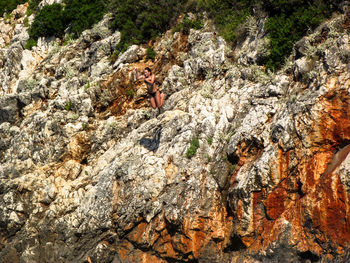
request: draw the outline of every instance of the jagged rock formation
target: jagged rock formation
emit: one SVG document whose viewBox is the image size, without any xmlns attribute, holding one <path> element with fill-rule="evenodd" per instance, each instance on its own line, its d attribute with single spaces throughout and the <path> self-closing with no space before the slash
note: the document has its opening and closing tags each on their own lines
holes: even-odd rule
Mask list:
<svg viewBox="0 0 350 263">
<path fill-rule="evenodd" d="M 300 41 L 285 68 L 275 74 L 266 74 L 255 64 L 265 52 L 266 39 L 262 30 L 264 20 L 255 21 L 256 26 L 239 49 L 231 50 L 222 38 L 214 33 L 210 21 L 200 30 L 191 30 L 189 36 L 169 31 L 153 44 L 157 54 L 155 62 L 145 60 L 145 47 L 133 46 L 114 62 L 108 58 L 120 38 L 119 32 L 110 32 L 108 16 L 91 30 L 85 31 L 79 39 L 63 46 L 58 39 L 41 40 L 33 51 L 23 50 L 24 43 L 28 38 L 22 12 L 5 25 L 18 28 L 2 46 L 0 117 L 0 254 L 1 262 L 311 262 L 345 262 L 349 257 L 350 236 L 349 177 L 350 163 L 346 148 L 350 143 L 350 121 L 349 14 L 346 10 L 322 25 L 314 32 Z M 133 81 L 133 67 L 152 66 L 162 88 L 169 96 L 162 113 L 149 109 L 144 85 Z M 199 138 L 199 148 L 191 159 L 185 155 L 194 137 Z"/>
</svg>

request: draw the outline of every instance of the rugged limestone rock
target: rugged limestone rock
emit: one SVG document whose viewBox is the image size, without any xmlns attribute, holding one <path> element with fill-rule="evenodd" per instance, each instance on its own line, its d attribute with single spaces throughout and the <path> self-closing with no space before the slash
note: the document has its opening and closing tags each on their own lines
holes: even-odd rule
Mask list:
<svg viewBox="0 0 350 263">
<path fill-rule="evenodd" d="M 189 36 L 169 31 L 153 44 L 157 54 L 155 62 L 145 60 L 145 47 L 132 46 L 113 64 L 108 58 L 121 37 L 119 32 L 110 32 L 108 15 L 91 30 L 85 31 L 79 39 L 63 47 L 55 40 L 41 39 L 37 48 L 32 51 L 24 50 L 18 35 L 25 36 L 24 26 L 13 36 L 9 46 L 2 48 L 0 116 L 0 257 L 3 262 L 316 262 L 346 262 L 349 258 L 350 223 L 349 212 L 349 159 L 348 155 L 329 173 L 325 173 L 336 153 L 350 144 L 349 43 L 349 12 L 335 16 L 297 44 L 295 53 L 280 72 L 266 74 L 257 63 L 265 50 L 266 40 L 261 21 L 250 20 L 250 34 L 241 48 L 233 51 L 208 23 L 200 30 L 191 30 Z M 144 85 L 133 80 L 132 68 L 150 66 L 157 76 L 159 87 L 168 94 L 163 113 L 149 108 Z M 191 159 L 185 155 L 194 137 L 199 139 L 199 148 Z M 20 17 L 12 23 L 21 23 Z"/>
</svg>

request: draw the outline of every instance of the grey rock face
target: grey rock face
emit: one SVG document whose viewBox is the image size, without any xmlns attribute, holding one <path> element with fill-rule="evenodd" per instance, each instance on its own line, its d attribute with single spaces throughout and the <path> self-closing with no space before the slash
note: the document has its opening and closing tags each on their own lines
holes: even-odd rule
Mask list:
<svg viewBox="0 0 350 263">
<path fill-rule="evenodd" d="M 17 96 L 5 96 L 0 99 L 0 124 L 4 123 L 5 122 L 9 122 L 13 124 L 17 119 L 18 117 L 19 112 L 18 105 L 19 103 L 16 97 Z"/>
</svg>

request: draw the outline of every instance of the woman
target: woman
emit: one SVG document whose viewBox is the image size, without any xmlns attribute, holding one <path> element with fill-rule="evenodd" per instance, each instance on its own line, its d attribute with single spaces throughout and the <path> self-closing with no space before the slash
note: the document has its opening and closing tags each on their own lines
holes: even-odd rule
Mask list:
<svg viewBox="0 0 350 263">
<path fill-rule="evenodd" d="M 147 85 L 147 89 L 148 97 L 150 98 L 150 102 L 153 109 L 159 108 L 159 109 L 163 106 L 165 97 L 165 93 L 160 93 L 155 84 L 155 75 L 154 75 L 149 67 L 146 67 L 143 75 L 139 76 L 137 67 L 136 69 L 135 67 L 136 75 L 136 79 L 139 80 L 144 79 L 145 84 Z"/>
</svg>

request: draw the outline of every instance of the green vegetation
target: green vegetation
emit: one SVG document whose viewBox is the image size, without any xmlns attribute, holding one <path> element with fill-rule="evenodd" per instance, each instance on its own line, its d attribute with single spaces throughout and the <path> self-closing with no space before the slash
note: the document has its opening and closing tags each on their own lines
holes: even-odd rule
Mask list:
<svg viewBox="0 0 350 263">
<path fill-rule="evenodd" d="M 71 33 L 73 33 L 75 37 L 78 37 L 84 30 L 92 27 L 93 25 L 101 20 L 106 10 L 106 5 L 105 7 L 104 1 L 98 0 L 63 0 L 66 5 L 64 11 L 64 16 L 66 20 L 66 26 L 71 25 Z"/>
<path fill-rule="evenodd" d="M 197 9 L 208 11 L 209 15 L 214 21 L 220 33 L 227 41 L 231 41 L 235 42 L 240 34 L 238 26 L 242 24 L 245 20 L 252 12 L 254 5 L 255 1 L 251 0 L 242 0 L 236 1 L 224 0 L 220 1 L 214 0 L 202 0 L 197 2 Z"/>
<path fill-rule="evenodd" d="M 235 171 L 237 164 L 232 164 L 230 167 L 230 171 L 229 169 L 230 174 L 231 174 Z"/>
<path fill-rule="evenodd" d="M 35 18 L 29 30 L 30 39 L 36 40 L 40 37 L 46 37 L 51 36 L 62 37 L 65 29 L 65 18 L 63 12 L 63 8 L 61 4 L 54 4 L 48 5 L 43 7 L 39 13 Z"/>
<path fill-rule="evenodd" d="M 36 13 L 39 3 L 43 0 L 30 0 L 28 1 L 29 5 L 27 10 L 27 14 L 29 17 L 32 13 Z"/>
<path fill-rule="evenodd" d="M 32 48 L 33 47 L 37 45 L 37 41 L 33 39 L 29 39 L 26 44 L 25 47 L 26 49 L 31 50 Z"/>
<path fill-rule="evenodd" d="M 336 10 L 335 5 L 341 1 L 317 0 L 308 1 L 304 0 L 269 0 L 267 3 L 266 10 L 269 11 L 269 17 L 265 25 L 265 27 L 269 33 L 270 43 L 270 53 L 265 62 L 268 69 L 275 70 L 281 67 L 285 59 L 292 51 L 294 43 L 300 39 L 306 34 L 308 30 L 313 29 L 319 25 L 324 19 L 330 16 L 332 12 Z"/>
<path fill-rule="evenodd" d="M 145 0 L 141 1 L 137 0 L 113 0 L 112 2 L 111 8 L 114 14 L 114 20 L 112 24 L 112 29 L 121 31 L 121 40 L 116 49 L 116 55 L 126 50 L 130 45 L 144 43 L 151 39 L 155 39 L 158 35 L 168 29 L 172 21 L 179 15 L 182 4 L 184 4 L 185 0 L 155 0 L 157 1 Z"/>
<path fill-rule="evenodd" d="M 5 21 L 10 21 L 12 19 L 13 15 L 12 13 L 9 13 L 4 16 Z"/>
<path fill-rule="evenodd" d="M 83 123 L 82 124 L 82 130 L 84 131 L 88 131 L 89 129 L 89 124 L 85 122 Z"/>
<path fill-rule="evenodd" d="M 25 17 L 23 21 L 24 26 L 27 27 L 29 26 L 29 22 L 28 17 Z"/>
<path fill-rule="evenodd" d="M 26 85 L 26 89 L 31 90 L 33 90 L 38 84 L 39 86 L 39 82 L 37 80 L 33 79 L 28 79 Z"/>
<path fill-rule="evenodd" d="M 84 87 L 84 91 L 87 91 L 91 86 L 90 81 L 88 81 L 88 82 Z"/>
<path fill-rule="evenodd" d="M 203 26 L 202 22 L 198 19 L 194 20 L 192 20 L 187 16 L 185 16 L 182 22 L 177 25 L 173 30 L 173 32 L 181 32 L 185 34 L 189 34 L 190 29 L 193 28 L 198 30 L 202 28 Z"/>
<path fill-rule="evenodd" d="M 186 153 L 186 157 L 188 158 L 192 158 L 196 153 L 196 152 L 199 147 L 199 142 L 198 137 L 194 137 L 191 141 L 190 143 L 190 147 L 188 149 Z"/>
<path fill-rule="evenodd" d="M 26 2 L 26 0 L 0 0 L 0 16 L 3 16 L 5 12 L 8 14 L 12 12 L 17 6 L 18 5 L 22 4 Z"/>
<path fill-rule="evenodd" d="M 49 37 L 47 36 L 63 37 L 65 29 L 69 27 L 71 34 L 68 39 L 78 37 L 83 30 L 90 28 L 96 23 L 102 19 L 105 12 L 106 8 L 102 1 L 98 0 L 64 0 L 65 6 L 59 4 L 55 4 L 44 6 L 36 16 L 34 21 L 29 29 L 30 40 L 36 40 L 40 37 Z M 39 1 L 31 1 L 29 10 L 35 11 Z"/>
<path fill-rule="evenodd" d="M 216 0 L 127 0 L 63 0 L 64 5 L 56 4 L 45 7 L 38 11 L 39 0 L 29 0 L 29 12 L 38 12 L 29 29 L 30 41 L 28 47 L 32 46 L 38 37 L 47 36 L 62 37 L 67 28 L 73 39 L 79 36 L 83 30 L 90 28 L 96 23 L 101 20 L 107 11 L 112 13 L 112 29 L 121 31 L 121 40 L 115 49 L 114 58 L 133 44 L 144 44 L 154 39 L 174 24 L 179 15 L 191 12 L 196 14 L 205 11 L 214 22 L 220 34 L 229 42 L 235 44 L 245 37 L 248 32 L 256 28 L 255 20 L 251 19 L 264 13 L 269 14 L 265 25 L 268 35 L 270 46 L 265 58 L 261 63 L 268 69 L 273 71 L 279 69 L 292 51 L 294 43 L 311 30 L 317 26 L 334 11 L 342 0 L 266 0 L 262 1 L 246 0 L 239 0 L 235 1 L 225 0 L 220 1 Z M 187 35 L 191 28 L 199 29 L 203 26 L 201 21 L 197 19 L 191 19 L 189 15 L 185 15 L 184 19 L 173 30 Z M 26 0 L 0 0 L 0 13 L 8 12 Z M 154 50 L 150 48 L 147 51 L 147 58 L 152 60 L 156 57 Z M 345 60 L 349 59 L 344 55 Z"/>
<path fill-rule="evenodd" d="M 148 47 L 146 51 L 146 59 L 148 60 L 152 60 L 153 62 L 156 56 L 156 53 L 154 49 L 152 48 L 154 47 Z"/>
<path fill-rule="evenodd" d="M 65 110 L 69 111 L 72 110 L 73 104 L 71 100 L 67 101 L 65 106 Z"/>
<path fill-rule="evenodd" d="M 73 43 L 74 41 L 73 35 L 69 34 L 65 37 L 64 43 L 63 41 L 63 46 L 69 45 Z"/>
<path fill-rule="evenodd" d="M 128 99 L 132 99 L 135 95 L 135 91 L 131 88 L 128 88 L 126 91 L 126 95 Z"/>
<path fill-rule="evenodd" d="M 207 141 L 209 145 L 212 145 L 213 141 L 213 139 L 214 138 L 211 137 L 207 138 Z"/>
</svg>

